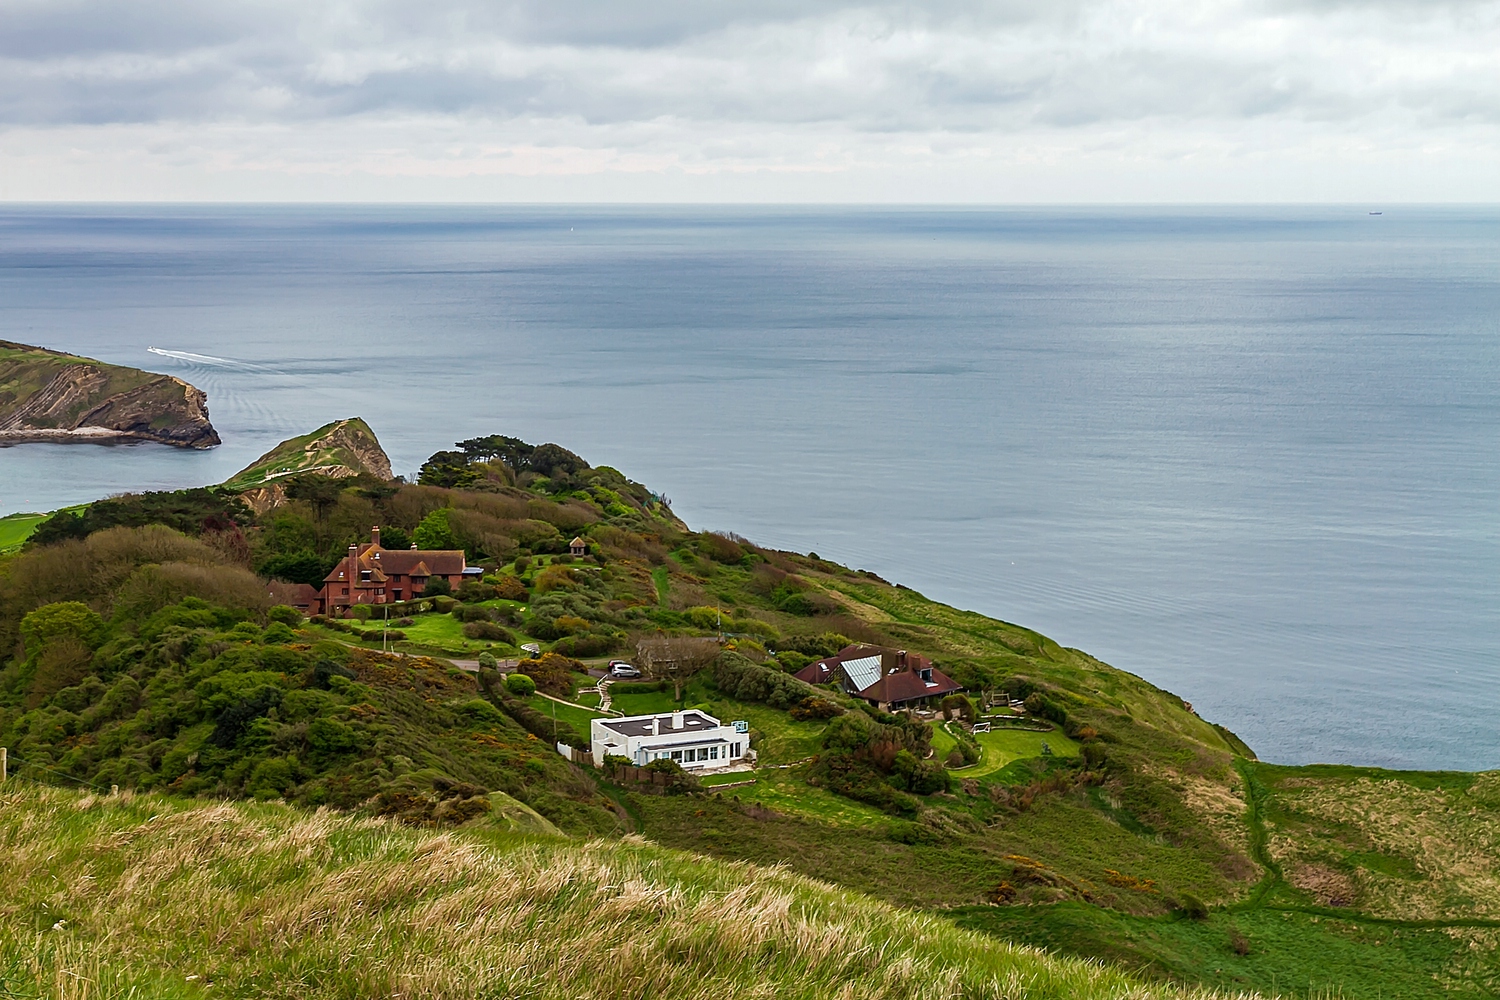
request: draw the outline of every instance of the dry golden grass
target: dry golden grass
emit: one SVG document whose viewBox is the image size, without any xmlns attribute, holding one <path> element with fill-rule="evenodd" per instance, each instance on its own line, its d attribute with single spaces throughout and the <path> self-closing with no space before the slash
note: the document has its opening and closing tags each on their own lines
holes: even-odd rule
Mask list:
<svg viewBox="0 0 1500 1000">
<path fill-rule="evenodd" d="M 1377 916 L 1408 920 L 1500 918 L 1500 773 L 1477 775 L 1466 790 L 1444 787 L 1422 788 L 1406 781 L 1373 777 L 1341 778 L 1292 778 L 1279 782 L 1273 795 L 1279 810 L 1294 819 L 1273 830 L 1268 845 L 1294 884 L 1304 885 L 1320 903 L 1340 888 L 1329 873 L 1331 865 L 1350 890 L 1341 902 Z"/>
<path fill-rule="evenodd" d="M 371 820 L 265 804 L 204 804 L 152 796 L 82 797 L 66 791 L 12 787 L 0 800 L 0 963 L 1 995 L 70 998 L 141 996 L 451 997 L 826 998 L 1131 998 L 1141 1000 L 1196 995 L 1142 982 L 1100 964 L 1049 957 L 773 869 L 710 860 L 663 849 L 639 839 L 584 842 L 482 831 L 418 832 Z"/>
</svg>

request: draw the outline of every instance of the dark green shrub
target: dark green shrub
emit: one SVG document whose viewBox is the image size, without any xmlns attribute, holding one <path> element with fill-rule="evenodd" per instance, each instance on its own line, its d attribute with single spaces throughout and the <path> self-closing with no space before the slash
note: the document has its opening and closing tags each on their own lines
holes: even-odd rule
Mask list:
<svg viewBox="0 0 1500 1000">
<path fill-rule="evenodd" d="M 284 624 L 289 627 L 295 627 L 302 624 L 303 618 L 302 614 L 294 608 L 287 605 L 276 605 L 269 609 L 266 614 L 267 619 L 271 622 Z"/>
<path fill-rule="evenodd" d="M 351 610 L 351 615 L 356 619 L 362 622 L 369 620 L 373 613 L 371 607 L 365 604 L 355 604 Z"/>
<path fill-rule="evenodd" d="M 789 715 L 795 720 L 818 720 L 836 718 L 844 713 L 843 708 L 828 699 L 814 695 L 806 698 L 789 710 Z"/>
<path fill-rule="evenodd" d="M 563 655 L 576 658 L 601 656 L 606 655 L 618 649 L 621 643 L 620 639 L 613 635 L 590 634 L 579 636 L 567 636 L 557 641 L 553 647 L 554 651 Z"/>
<path fill-rule="evenodd" d="M 853 643 L 848 637 L 837 633 L 827 632 L 817 635 L 808 635 L 791 636 L 776 640 L 768 645 L 780 654 L 787 651 L 791 651 L 807 656 L 808 662 L 834 655 Z"/>
<path fill-rule="evenodd" d="M 497 594 L 494 586 L 473 580 L 465 580 L 460 586 L 456 595 L 462 601 L 473 603 L 493 599 Z"/>
<path fill-rule="evenodd" d="M 295 635 L 287 625 L 279 621 L 274 622 L 265 629 L 261 637 L 262 644 L 286 644 L 295 641 Z"/>
<path fill-rule="evenodd" d="M 451 616 L 462 622 L 492 621 L 492 615 L 490 609 L 480 606 L 460 605 L 453 608 L 451 612 Z"/>
<path fill-rule="evenodd" d="M 528 676 L 519 672 L 513 672 L 506 676 L 505 687 L 508 692 L 518 698 L 531 696 L 536 690 L 536 683 Z"/>
<path fill-rule="evenodd" d="M 422 598 L 449 597 L 452 593 L 452 587 L 446 577 L 438 576 L 432 576 L 427 579 L 422 592 Z"/>
<path fill-rule="evenodd" d="M 763 703 L 774 708 L 787 709 L 819 694 L 813 687 L 780 671 L 759 665 L 736 653 L 727 652 L 720 655 L 714 663 L 712 676 L 716 687 L 727 696 L 738 700 Z"/>
<path fill-rule="evenodd" d="M 463 626 L 463 633 L 468 639 L 500 642 L 514 645 L 515 639 L 514 634 L 504 628 L 489 621 L 471 621 Z"/>
</svg>

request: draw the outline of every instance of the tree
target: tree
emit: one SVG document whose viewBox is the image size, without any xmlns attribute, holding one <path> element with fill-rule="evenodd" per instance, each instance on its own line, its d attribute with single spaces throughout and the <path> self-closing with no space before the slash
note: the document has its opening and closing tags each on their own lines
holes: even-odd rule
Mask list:
<svg viewBox="0 0 1500 1000">
<path fill-rule="evenodd" d="M 683 686 L 689 678 L 715 661 L 721 652 L 718 640 L 711 638 L 660 638 L 643 640 L 637 645 L 637 662 L 649 677 L 671 681 L 674 688 L 674 700 L 681 700 Z"/>
<path fill-rule="evenodd" d="M 320 522 L 325 521 L 330 511 L 337 505 L 339 497 L 344 489 L 344 484 L 339 480 L 317 473 L 309 473 L 288 478 L 283 486 L 287 497 L 296 500 L 304 500 L 311 505 L 316 519 Z"/>
<path fill-rule="evenodd" d="M 528 697 L 536 691 L 536 685 L 532 678 L 522 673 L 517 672 L 507 675 L 505 682 L 505 687 L 510 694 L 517 697 Z"/>
<path fill-rule="evenodd" d="M 451 585 L 445 576 L 430 576 L 426 581 L 421 596 L 427 598 L 451 595 L 452 591 Z"/>
<path fill-rule="evenodd" d="M 411 536 L 419 549 L 436 550 L 449 550 L 458 548 L 449 520 L 452 508 L 439 508 L 426 515 Z"/>
</svg>

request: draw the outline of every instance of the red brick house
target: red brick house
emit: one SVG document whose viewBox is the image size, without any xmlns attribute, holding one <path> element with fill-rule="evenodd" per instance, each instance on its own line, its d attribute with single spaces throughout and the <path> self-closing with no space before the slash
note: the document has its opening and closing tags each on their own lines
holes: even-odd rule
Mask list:
<svg viewBox="0 0 1500 1000">
<path fill-rule="evenodd" d="M 929 659 L 903 650 L 893 650 L 867 645 L 850 645 L 833 656 L 811 663 L 793 676 L 812 684 L 837 683 L 846 693 L 865 699 L 883 711 L 906 707 L 961 691 L 962 687 L 933 665 Z"/>
<path fill-rule="evenodd" d="M 393 603 L 420 597 L 432 577 L 443 577 L 454 590 L 467 578 L 477 578 L 482 575 L 482 569 L 467 566 L 463 550 L 418 550 L 414 544 L 409 550 L 384 549 L 380 543 L 380 528 L 372 528 L 371 542 L 361 545 L 351 545 L 345 558 L 326 576 L 319 598 L 319 612 L 331 615 L 342 615 L 354 604 L 380 604 Z"/>
</svg>

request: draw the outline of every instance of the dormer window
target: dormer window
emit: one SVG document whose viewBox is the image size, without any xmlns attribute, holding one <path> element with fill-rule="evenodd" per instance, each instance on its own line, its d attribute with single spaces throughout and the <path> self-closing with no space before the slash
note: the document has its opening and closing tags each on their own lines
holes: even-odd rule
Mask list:
<svg viewBox="0 0 1500 1000">
<path fill-rule="evenodd" d="M 933 672 L 931 668 L 923 668 L 919 671 L 921 679 L 925 682 L 932 682 L 933 678 Z"/>
<path fill-rule="evenodd" d="M 372 574 L 370 570 L 361 570 L 361 582 L 370 582 Z"/>
</svg>

